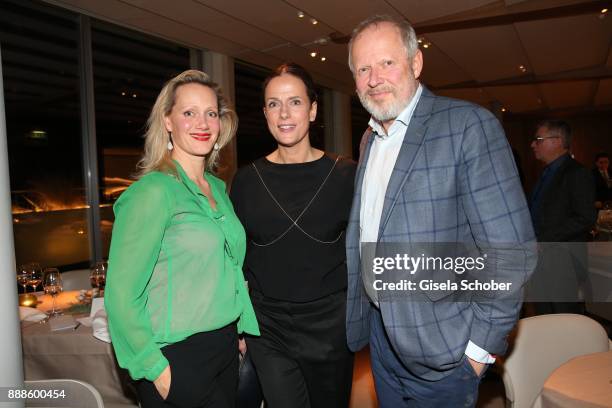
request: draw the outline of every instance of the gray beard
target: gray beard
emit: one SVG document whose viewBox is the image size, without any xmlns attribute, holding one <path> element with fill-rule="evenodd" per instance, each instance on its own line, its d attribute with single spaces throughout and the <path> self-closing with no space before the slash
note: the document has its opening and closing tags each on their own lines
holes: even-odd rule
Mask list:
<svg viewBox="0 0 612 408">
<path fill-rule="evenodd" d="M 395 120 L 404 109 L 408 105 L 409 101 L 401 101 L 396 99 L 386 108 L 381 107 L 371 100 L 367 94 L 368 93 L 358 93 L 358 96 L 363 106 L 371 115 L 374 119 L 380 122 L 385 122 Z"/>
</svg>

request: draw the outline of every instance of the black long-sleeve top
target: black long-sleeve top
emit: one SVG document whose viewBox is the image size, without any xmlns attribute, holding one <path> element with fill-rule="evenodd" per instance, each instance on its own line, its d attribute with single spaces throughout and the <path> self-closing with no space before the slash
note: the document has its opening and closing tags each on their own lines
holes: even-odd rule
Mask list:
<svg viewBox="0 0 612 408">
<path fill-rule="evenodd" d="M 330 172 L 336 159 L 324 154 L 320 159 L 310 162 L 294 164 L 276 164 L 264 158 L 257 159 L 254 163 L 268 188 L 283 209 L 295 220 L 308 205 L 328 174 L 328 178 L 314 200 L 292 228 L 293 223 L 269 194 L 251 164 L 239 169 L 232 184 L 231 197 L 235 210 L 247 233 L 247 252 L 244 267 L 245 276 L 251 287 L 268 297 L 284 301 L 303 302 L 314 300 L 347 288 L 347 280 L 344 232 L 346 228 L 353 196 L 353 189 L 356 164 L 348 159 L 341 158 Z"/>
</svg>

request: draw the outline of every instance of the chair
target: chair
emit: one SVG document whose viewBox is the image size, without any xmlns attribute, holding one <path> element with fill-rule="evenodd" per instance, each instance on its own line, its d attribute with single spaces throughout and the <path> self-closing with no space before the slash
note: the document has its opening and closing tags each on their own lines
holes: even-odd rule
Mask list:
<svg viewBox="0 0 612 408">
<path fill-rule="evenodd" d="M 45 390 L 54 391 L 52 390 L 64 391 L 65 398 L 26 399 L 26 407 L 69 407 L 92 408 L 104 408 L 104 403 L 100 394 L 91 384 L 82 381 L 69 379 L 52 379 L 48 380 L 33 380 L 25 381 L 25 386 L 27 390 Z"/>
<path fill-rule="evenodd" d="M 90 276 L 91 271 L 88 269 L 78 269 L 64 272 L 61 274 L 63 289 L 65 291 L 85 289 L 91 289 Z"/>
<path fill-rule="evenodd" d="M 502 375 L 506 393 L 507 405 L 516 408 L 524 408 L 539 407 L 539 401 L 536 400 L 546 380 L 553 371 L 567 361 L 578 356 L 598 352 L 607 351 L 609 347 L 609 341 L 606 332 L 602 326 L 594 320 L 585 316 L 573 314 L 552 314 L 532 317 L 521 319 L 511 335 L 511 343 L 514 336 L 514 342 L 507 358 L 502 362 L 504 370 Z"/>
</svg>

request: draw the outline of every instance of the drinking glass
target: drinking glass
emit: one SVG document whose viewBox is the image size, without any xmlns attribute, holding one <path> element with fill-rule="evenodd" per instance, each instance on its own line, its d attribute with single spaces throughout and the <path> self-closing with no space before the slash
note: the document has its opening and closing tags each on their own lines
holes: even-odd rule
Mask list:
<svg viewBox="0 0 612 408">
<path fill-rule="evenodd" d="M 34 262 L 30 264 L 30 277 L 28 283 L 32 288 L 32 291 L 35 292 L 38 286 L 42 283 L 43 273 L 42 267 L 41 267 L 39 263 Z"/>
<path fill-rule="evenodd" d="M 29 269 L 26 265 L 22 265 L 18 271 L 17 272 L 17 281 L 23 288 L 23 292 L 27 294 L 27 286 L 29 281 L 30 275 Z"/>
<path fill-rule="evenodd" d="M 62 285 L 61 276 L 59 270 L 55 268 L 46 268 L 43 277 L 43 285 L 45 293 L 46 293 L 52 296 L 53 303 L 52 304 L 52 309 L 49 313 L 50 317 L 56 316 L 61 314 L 61 310 L 55 308 L 57 295 L 62 291 Z"/>
<path fill-rule="evenodd" d="M 106 277 L 107 266 L 106 262 L 97 262 L 91 270 L 90 277 L 90 281 L 93 288 L 98 288 L 100 292 L 104 290 Z"/>
</svg>

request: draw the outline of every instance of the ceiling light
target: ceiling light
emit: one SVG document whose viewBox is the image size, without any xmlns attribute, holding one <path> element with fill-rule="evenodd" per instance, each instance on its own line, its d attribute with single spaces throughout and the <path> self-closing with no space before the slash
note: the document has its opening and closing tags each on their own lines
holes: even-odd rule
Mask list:
<svg viewBox="0 0 612 408">
<path fill-rule="evenodd" d="M 609 9 L 605 8 L 601 10 L 601 14 L 604 14 L 608 12 L 608 10 Z"/>
<path fill-rule="evenodd" d="M 47 139 L 47 135 L 46 131 L 42 130 L 31 130 L 33 131 L 29 132 L 28 137 L 31 139 Z"/>
<path fill-rule="evenodd" d="M 318 23 L 318 21 L 316 20 L 317 19 L 311 18 L 311 20 L 310 20 L 313 25 L 319 24 Z"/>
<path fill-rule="evenodd" d="M 326 57 L 321 57 L 321 61 L 324 62 L 326 61 Z"/>
<path fill-rule="evenodd" d="M 297 14 L 298 18 L 304 18 L 305 16 L 304 12 L 300 11 L 298 11 Z"/>
<path fill-rule="evenodd" d="M 121 95 L 124 96 L 126 95 L 126 92 L 121 92 Z"/>
<path fill-rule="evenodd" d="M 132 94 L 132 97 L 135 98 L 137 97 L 137 94 L 133 93 L 135 94 Z"/>
<path fill-rule="evenodd" d="M 506 108 L 503 108 L 502 106 L 501 110 L 502 112 L 506 112 Z"/>
<path fill-rule="evenodd" d="M 419 45 L 426 49 L 430 47 L 431 46 L 431 42 L 427 41 L 425 37 L 421 37 L 417 39 Z"/>
<path fill-rule="evenodd" d="M 527 71 L 526 67 L 524 65 L 520 65 L 519 68 L 520 71 L 524 73 Z"/>
<path fill-rule="evenodd" d="M 311 51 L 310 56 L 314 58 L 315 56 L 316 58 L 317 54 L 316 52 L 312 52 Z"/>
</svg>

